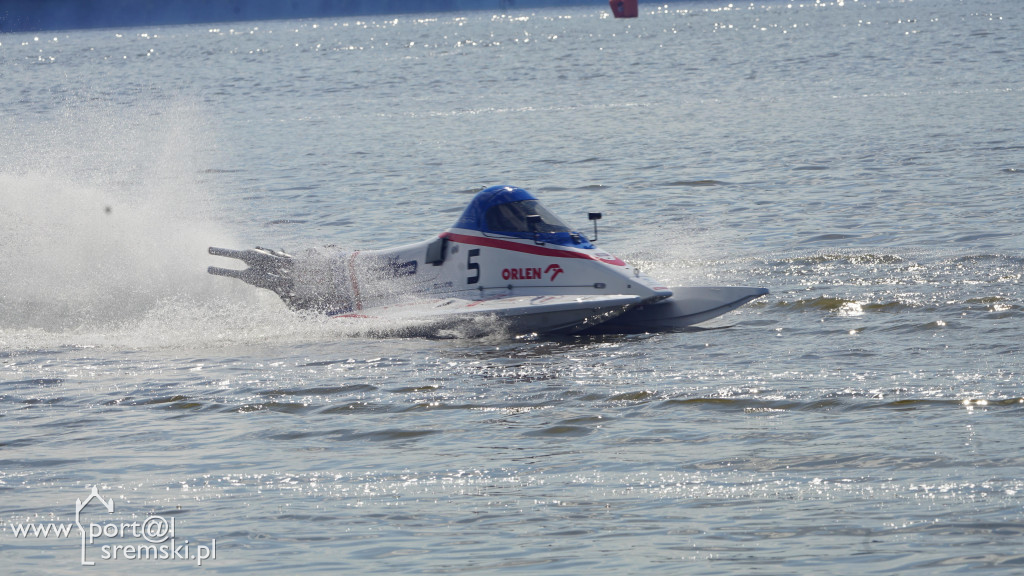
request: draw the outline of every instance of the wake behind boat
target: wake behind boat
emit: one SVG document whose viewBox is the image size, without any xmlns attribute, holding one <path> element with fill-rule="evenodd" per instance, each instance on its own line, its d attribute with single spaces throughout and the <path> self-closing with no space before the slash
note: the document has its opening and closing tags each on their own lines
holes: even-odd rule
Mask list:
<svg viewBox="0 0 1024 576">
<path fill-rule="evenodd" d="M 274 291 L 294 310 L 316 310 L 338 319 L 371 318 L 386 321 L 456 321 L 489 315 L 500 319 L 515 333 L 631 332 L 669 330 L 688 327 L 715 318 L 770 292 L 760 287 L 670 287 L 597 247 L 581 233 L 571 229 L 527 191 L 509 186 L 494 186 L 477 193 L 453 227 L 425 241 L 384 250 L 347 252 L 329 248 L 313 249 L 300 256 L 262 248 L 235 250 L 211 247 L 210 254 L 242 260 L 248 267 L 242 270 L 208 267 L 209 274 L 236 278 L 254 286 Z M 591 221 L 600 218 L 600 214 L 590 213 Z"/>
</svg>

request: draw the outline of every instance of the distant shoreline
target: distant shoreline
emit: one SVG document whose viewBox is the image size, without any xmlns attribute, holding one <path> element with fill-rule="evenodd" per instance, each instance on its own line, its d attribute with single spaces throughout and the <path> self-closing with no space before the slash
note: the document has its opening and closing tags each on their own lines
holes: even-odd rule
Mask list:
<svg viewBox="0 0 1024 576">
<path fill-rule="evenodd" d="M 173 0 L 141 2 L 137 0 L 4 0 L 0 6 L 0 33 L 186 24 L 260 20 L 359 16 L 480 10 L 506 10 L 588 5 L 609 7 L 604 0 L 293 0 L 284 2 L 277 0 Z"/>
</svg>

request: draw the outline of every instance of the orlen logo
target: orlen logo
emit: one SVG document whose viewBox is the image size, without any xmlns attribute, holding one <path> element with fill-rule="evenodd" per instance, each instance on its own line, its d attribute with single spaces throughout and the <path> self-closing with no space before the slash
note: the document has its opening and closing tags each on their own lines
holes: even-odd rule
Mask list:
<svg viewBox="0 0 1024 576">
<path fill-rule="evenodd" d="M 554 281 L 556 277 L 565 271 L 557 264 L 550 264 L 547 268 L 543 270 L 539 267 L 517 268 L 506 268 L 502 270 L 502 278 L 505 280 L 524 280 L 541 279 L 550 274 L 550 281 Z"/>
<path fill-rule="evenodd" d="M 565 271 L 557 264 L 552 264 L 547 267 L 544 274 L 551 273 L 551 278 L 549 279 L 553 282 L 558 275 Z"/>
</svg>

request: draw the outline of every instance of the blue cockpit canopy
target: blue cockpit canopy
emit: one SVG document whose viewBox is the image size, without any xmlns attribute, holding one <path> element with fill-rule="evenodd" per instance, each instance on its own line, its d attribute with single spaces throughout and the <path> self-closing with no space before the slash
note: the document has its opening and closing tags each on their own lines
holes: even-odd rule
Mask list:
<svg viewBox="0 0 1024 576">
<path fill-rule="evenodd" d="M 524 189 L 507 186 L 493 186 L 483 190 L 475 196 L 453 227 L 457 228 L 480 231 L 486 235 L 496 235 L 535 240 L 541 242 L 583 248 L 595 247 L 580 233 L 572 230 L 556 216 L 545 208 L 534 196 Z"/>
</svg>

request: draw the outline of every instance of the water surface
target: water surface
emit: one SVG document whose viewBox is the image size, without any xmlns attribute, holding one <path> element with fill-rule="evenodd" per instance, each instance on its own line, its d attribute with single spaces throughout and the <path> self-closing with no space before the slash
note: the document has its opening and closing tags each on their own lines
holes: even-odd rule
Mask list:
<svg viewBox="0 0 1024 576">
<path fill-rule="evenodd" d="M 75 501 L 97 491 L 117 503 L 113 516 L 90 506 L 90 521 L 174 518 L 177 538 L 218 546 L 215 560 L 100 560 L 98 547 L 88 551 L 102 571 L 364 573 L 884 573 L 1015 572 L 1022 561 L 1022 382 L 1022 95 L 1019 9 L 1011 0 L 880 2 L 735 3 L 707 2 L 648 5 L 636 21 L 611 20 L 605 7 L 0 35 L 0 201 L 0 520 L 3 564 L 14 574 L 80 573 L 79 538 L 17 537 L 15 524 L 74 521 Z M 585 211 L 602 211 L 601 247 L 674 284 L 761 284 L 773 292 L 703 330 L 626 336 L 515 338 L 498 330 L 477 338 L 382 338 L 395 327 L 340 323 L 291 313 L 273 295 L 206 274 L 206 246 L 302 248 L 327 244 L 366 249 L 427 238 L 452 224 L 475 190 L 500 182 L 528 188 L 569 223 L 586 229 Z M 140 539 L 121 535 L 94 544 L 135 544 Z"/>
</svg>

